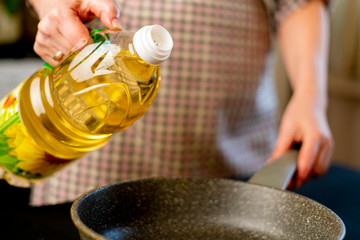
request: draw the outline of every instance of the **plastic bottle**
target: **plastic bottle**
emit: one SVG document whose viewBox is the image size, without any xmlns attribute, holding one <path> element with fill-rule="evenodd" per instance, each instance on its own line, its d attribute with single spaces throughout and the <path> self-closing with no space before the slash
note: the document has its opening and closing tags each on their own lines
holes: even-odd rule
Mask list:
<svg viewBox="0 0 360 240">
<path fill-rule="evenodd" d="M 52 174 L 74 160 L 93 150 L 100 148 L 107 142 L 113 133 L 121 131 L 127 128 L 143 115 L 153 102 L 160 82 L 159 64 L 169 57 L 173 44 L 172 38 L 166 29 L 158 25 L 144 26 L 134 34 L 126 31 L 114 32 L 106 30 L 100 30 L 93 34 L 94 42 L 77 51 L 73 51 L 57 66 L 53 69 L 46 67 L 40 69 L 0 102 L 1 111 L 0 116 L 0 175 L 12 185 L 26 187 Z"/>
</svg>

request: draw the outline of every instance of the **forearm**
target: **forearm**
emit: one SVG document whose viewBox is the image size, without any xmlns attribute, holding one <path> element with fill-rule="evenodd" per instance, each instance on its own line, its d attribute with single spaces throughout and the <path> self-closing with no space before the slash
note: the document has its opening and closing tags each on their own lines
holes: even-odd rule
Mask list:
<svg viewBox="0 0 360 240">
<path fill-rule="evenodd" d="M 301 9 L 295 12 L 283 21 L 279 27 L 278 35 L 278 39 L 285 64 L 294 92 L 294 97 L 300 97 L 313 102 L 318 107 L 325 109 L 327 98 L 327 69 L 328 47 L 328 18 L 324 3 L 318 0 L 313 0 Z"/>
</svg>

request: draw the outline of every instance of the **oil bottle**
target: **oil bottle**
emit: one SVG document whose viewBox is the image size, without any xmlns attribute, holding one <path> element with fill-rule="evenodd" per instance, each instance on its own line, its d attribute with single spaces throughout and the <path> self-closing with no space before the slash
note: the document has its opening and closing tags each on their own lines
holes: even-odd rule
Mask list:
<svg viewBox="0 0 360 240">
<path fill-rule="evenodd" d="M 113 133 L 123 131 L 143 115 L 154 101 L 160 82 L 159 64 L 169 57 L 173 44 L 171 36 L 167 30 L 159 25 L 150 25 L 142 28 L 134 33 L 127 31 L 116 32 L 105 29 L 99 29 L 92 33 L 94 41 L 80 50 L 70 52 L 62 62 L 52 69 L 45 66 L 37 71 L 0 102 L 0 177 L 4 178 L 11 185 L 23 187 L 28 187 L 40 180 L 51 175 L 71 162 L 87 153 L 103 146 L 110 138 Z"/>
</svg>

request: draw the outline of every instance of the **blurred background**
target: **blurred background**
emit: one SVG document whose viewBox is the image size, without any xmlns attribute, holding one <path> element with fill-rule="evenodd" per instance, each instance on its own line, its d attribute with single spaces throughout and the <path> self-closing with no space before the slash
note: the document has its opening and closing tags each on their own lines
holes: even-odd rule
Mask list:
<svg viewBox="0 0 360 240">
<path fill-rule="evenodd" d="M 0 0 L 0 81 L 1 85 L 0 92 L 0 98 L 2 98 L 21 82 L 26 79 L 40 67 L 43 63 L 33 50 L 33 45 L 36 33 L 38 21 L 25 6 L 25 0 Z"/>
<path fill-rule="evenodd" d="M 36 32 L 37 25 L 37 21 L 26 8 L 25 4 L 25 0 L 0 0 L 0 58 L 17 58 L 36 57 L 36 55 L 33 51 L 32 47 Z"/>
</svg>

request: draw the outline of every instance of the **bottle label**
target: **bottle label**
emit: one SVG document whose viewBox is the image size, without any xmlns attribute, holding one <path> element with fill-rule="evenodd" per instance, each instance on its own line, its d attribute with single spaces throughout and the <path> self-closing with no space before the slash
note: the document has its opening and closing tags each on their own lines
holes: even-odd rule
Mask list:
<svg viewBox="0 0 360 240">
<path fill-rule="evenodd" d="M 3 98 L 0 102 L 0 165 L 8 172 L 29 179 L 37 179 L 51 174 L 56 171 L 65 164 L 69 162 L 69 160 L 58 159 L 42 150 L 28 134 L 24 126 L 21 122 L 19 114 L 18 99 L 18 95 L 22 85 L 21 83 L 17 88 L 12 91 L 7 97 Z"/>
</svg>

